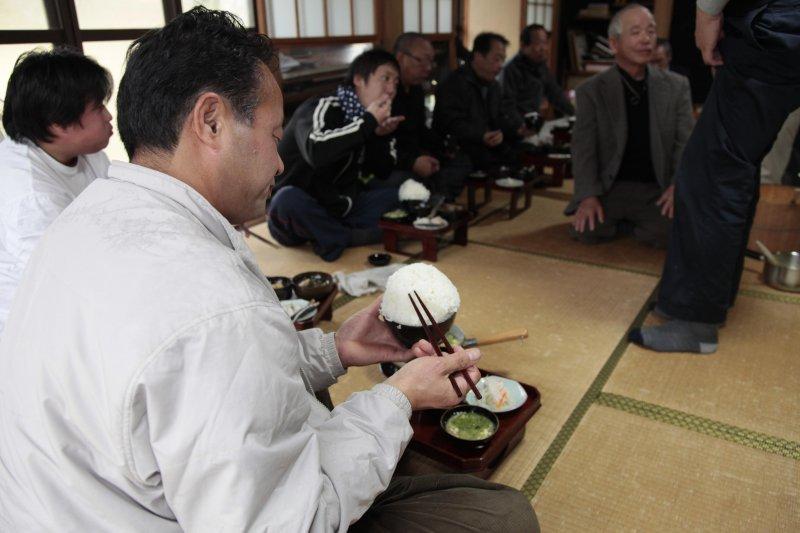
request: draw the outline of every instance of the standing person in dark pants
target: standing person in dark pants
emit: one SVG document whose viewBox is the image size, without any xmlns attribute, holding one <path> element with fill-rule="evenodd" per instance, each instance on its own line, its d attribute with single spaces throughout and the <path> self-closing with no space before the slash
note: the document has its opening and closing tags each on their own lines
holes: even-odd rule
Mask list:
<svg viewBox="0 0 800 533">
<path fill-rule="evenodd" d="M 744 253 L 759 196 L 759 171 L 761 162 L 770 149 L 786 117 L 800 105 L 800 0 L 698 0 L 696 41 L 706 63 L 719 68 L 701 116 L 687 145 L 676 177 L 675 218 L 655 312 L 670 320 L 662 325 L 637 329 L 631 332 L 631 341 L 657 351 L 713 353 L 718 345 L 717 331 L 735 300 L 743 267 Z"/>
</svg>

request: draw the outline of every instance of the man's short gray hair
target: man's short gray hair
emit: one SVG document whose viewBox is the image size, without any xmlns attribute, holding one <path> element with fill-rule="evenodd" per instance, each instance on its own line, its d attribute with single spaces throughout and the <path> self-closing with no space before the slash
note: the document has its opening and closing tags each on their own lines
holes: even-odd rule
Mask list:
<svg viewBox="0 0 800 533">
<path fill-rule="evenodd" d="M 632 3 L 627 5 L 613 16 L 608 27 L 608 38 L 619 38 L 622 32 L 622 15 L 627 12 L 634 9 L 643 9 L 648 12 L 652 17 L 652 12 L 646 7 L 637 3 Z"/>
</svg>

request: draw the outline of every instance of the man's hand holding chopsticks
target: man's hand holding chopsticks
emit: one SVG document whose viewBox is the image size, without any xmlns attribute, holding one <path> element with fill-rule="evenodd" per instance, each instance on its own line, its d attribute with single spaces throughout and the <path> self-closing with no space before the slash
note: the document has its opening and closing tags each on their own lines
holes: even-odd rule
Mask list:
<svg viewBox="0 0 800 533">
<path fill-rule="evenodd" d="M 453 354 L 445 354 L 441 357 L 419 357 L 405 365 L 384 382 L 395 387 L 405 394 L 411 404 L 413 410 L 432 408 L 447 408 L 457 404 L 468 390 L 469 386 L 460 371 L 465 369 L 474 383 L 480 379 L 480 373 L 475 365 L 481 354 L 477 348 L 465 349 L 455 346 Z M 463 396 L 457 396 L 450 380 L 451 374 Z M 430 351 L 429 355 L 434 355 L 433 349 L 426 343 Z"/>
<path fill-rule="evenodd" d="M 435 353 L 430 343 L 424 340 L 417 343 L 410 349 L 405 348 L 378 317 L 382 298 L 378 298 L 369 306 L 346 320 L 336 333 L 335 338 L 336 346 L 341 362 L 345 368 L 353 366 L 364 366 L 384 362 L 404 362 L 419 357 Z"/>
</svg>

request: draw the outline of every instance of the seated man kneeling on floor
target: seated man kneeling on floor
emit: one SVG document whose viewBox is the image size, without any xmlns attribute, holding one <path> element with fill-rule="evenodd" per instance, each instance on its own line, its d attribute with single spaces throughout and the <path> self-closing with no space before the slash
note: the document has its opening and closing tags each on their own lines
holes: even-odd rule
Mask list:
<svg viewBox="0 0 800 533">
<path fill-rule="evenodd" d="M 524 124 L 514 122 L 512 115 L 512 102 L 505 97 L 501 86 L 496 79 L 505 61 L 508 42 L 503 36 L 493 33 L 480 33 L 474 40 L 471 61 L 451 73 L 437 89 L 433 122 L 434 128 L 441 136 L 451 135 L 456 138 L 463 153 L 470 158 L 472 169 L 486 170 L 502 165 L 514 165 L 518 158 L 516 143 L 523 132 Z M 460 190 L 462 184 L 455 183 L 450 185 L 456 191 Z"/>
<path fill-rule="evenodd" d="M 391 117 L 391 103 L 397 89 L 399 69 L 396 59 L 386 51 L 376 49 L 362 53 L 351 64 L 346 83 L 338 87 L 336 94 L 306 101 L 295 112 L 288 124 L 278 149 L 286 168 L 277 185 L 278 190 L 269 207 L 268 225 L 272 236 L 283 245 L 292 246 L 311 241 L 314 252 L 328 262 L 338 259 L 347 247 L 379 242 L 382 234 L 377 224 L 382 214 L 395 208 L 398 203 L 398 187 L 378 187 L 375 183 L 388 178 L 397 161 L 394 132 L 403 117 Z"/>
<path fill-rule="evenodd" d="M 110 161 L 102 151 L 107 145 L 112 134 L 111 117 L 104 104 L 111 94 L 112 82 L 109 73 L 93 60 L 76 51 L 68 49 L 58 49 L 46 52 L 35 51 L 24 54 L 19 58 L 9 79 L 3 111 L 3 124 L 8 137 L 0 143 L 0 277 L 0 336 L 4 328 L 12 300 L 29 258 L 42 235 L 52 222 L 94 179 L 105 176 Z"/>
<path fill-rule="evenodd" d="M 575 216 L 570 233 L 584 243 L 598 243 L 630 231 L 638 241 L 665 248 L 673 214 L 673 175 L 693 126 L 689 80 L 680 75 L 648 65 L 656 44 L 655 21 L 649 10 L 635 3 L 616 13 L 609 26 L 610 43 L 616 55 L 616 65 L 587 81 L 577 88 L 577 118 L 572 137 L 573 172 L 575 179 L 575 194 L 564 214 Z"/>
</svg>

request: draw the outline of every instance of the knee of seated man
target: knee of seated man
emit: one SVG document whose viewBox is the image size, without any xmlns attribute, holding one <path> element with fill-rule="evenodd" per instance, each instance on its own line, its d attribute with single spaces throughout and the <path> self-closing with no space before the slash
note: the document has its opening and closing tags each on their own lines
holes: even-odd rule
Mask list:
<svg viewBox="0 0 800 533">
<path fill-rule="evenodd" d="M 277 191 L 270 201 L 269 208 L 269 212 L 271 216 L 285 217 L 300 209 L 307 205 L 309 201 L 314 201 L 311 197 L 300 188 L 292 186 L 286 186 Z"/>
<path fill-rule="evenodd" d="M 505 487 L 499 490 L 487 491 L 486 497 L 489 501 L 490 506 L 498 511 L 494 526 L 483 530 L 486 533 L 538 533 L 540 529 L 537 518 L 531 503 L 523 493 L 510 487 Z"/>
</svg>

